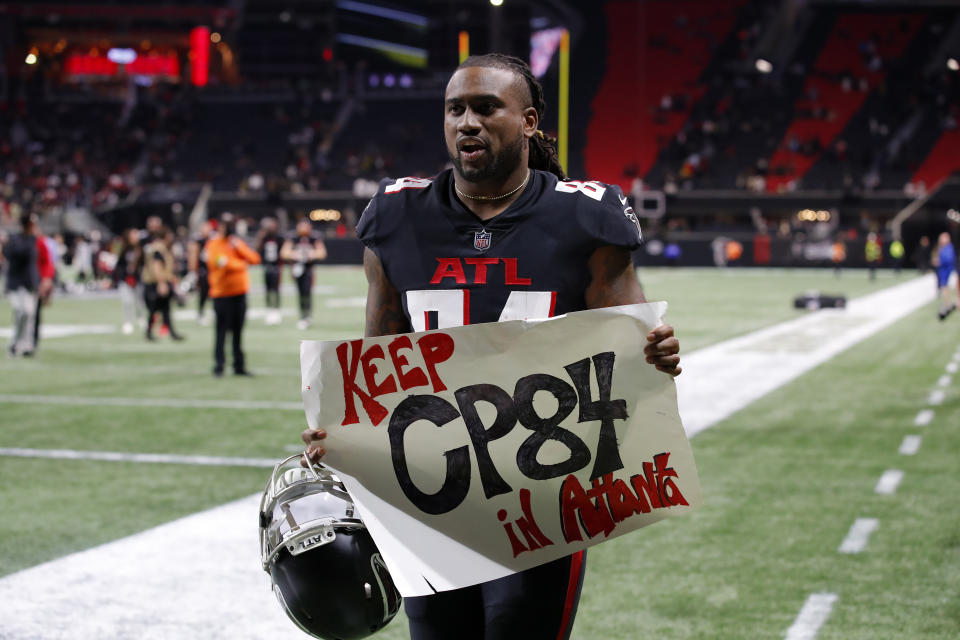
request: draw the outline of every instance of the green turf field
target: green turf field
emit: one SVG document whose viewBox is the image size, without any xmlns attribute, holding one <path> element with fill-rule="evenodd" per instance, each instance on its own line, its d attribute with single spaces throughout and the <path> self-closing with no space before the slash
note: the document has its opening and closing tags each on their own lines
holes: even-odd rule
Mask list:
<svg viewBox="0 0 960 640">
<path fill-rule="evenodd" d="M 913 420 L 960 343 L 958 317 L 938 324 L 932 307 L 913 314 L 693 439 L 706 506 L 688 517 L 673 519 L 592 549 L 574 638 L 781 638 L 810 593 L 827 590 L 840 596 L 819 638 L 960 638 L 960 516 L 955 497 L 960 489 L 960 383 L 954 381 L 929 427 L 913 427 Z M 187 341 L 146 343 L 140 335 L 83 335 L 45 340 L 34 360 L 0 359 L 0 394 L 66 396 L 66 404 L 0 403 L 0 446 L 280 458 L 297 442 L 304 415 L 295 409 L 243 410 L 70 404 L 69 398 L 208 400 L 220 399 L 288 403 L 299 402 L 298 340 L 355 336 L 362 331 L 364 283 L 360 269 L 330 268 L 318 271 L 314 328 L 297 332 L 292 315 L 279 328 L 249 319 L 245 339 L 249 368 L 260 375 L 252 379 L 211 377 L 212 329 L 185 319 L 178 322 Z M 76 461 L 47 461 L 0 457 L 0 575 L 131 533 L 262 489 L 266 470 Z M 648 298 L 669 300 L 668 321 L 675 325 L 684 352 L 797 316 L 791 298 L 807 289 L 858 296 L 898 282 L 890 272 L 870 283 L 865 272 L 847 271 L 838 279 L 829 271 L 649 269 L 640 273 Z M 120 301 L 59 298 L 45 313 L 44 322 L 67 325 L 120 324 Z M 857 517 L 875 517 L 881 522 L 864 554 L 840 555 L 836 549 Z M 883 470 L 903 469 L 905 478 L 895 495 L 877 496 L 872 489 Z M 923 435 L 922 447 L 914 457 L 896 453 L 904 436 L 912 433 Z M 402 615 L 377 638 L 408 638 Z M 10 326 L 9 305 L 1 302 L 0 327 Z M 259 295 L 252 295 L 251 307 L 263 305 Z M 284 303 L 292 309 L 295 296 L 286 294 Z"/>
</svg>

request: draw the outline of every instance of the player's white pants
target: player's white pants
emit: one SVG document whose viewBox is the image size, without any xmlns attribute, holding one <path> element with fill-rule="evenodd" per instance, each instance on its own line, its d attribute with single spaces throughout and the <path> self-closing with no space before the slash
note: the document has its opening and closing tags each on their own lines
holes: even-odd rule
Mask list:
<svg viewBox="0 0 960 640">
<path fill-rule="evenodd" d="M 20 354 L 33 351 L 35 347 L 33 329 L 37 300 L 35 293 L 22 287 L 7 293 L 13 309 L 13 330 L 9 345 L 10 350 L 16 354 Z"/>
<path fill-rule="evenodd" d="M 144 316 L 143 301 L 143 296 L 138 292 L 138 288 L 132 287 L 124 282 L 119 282 L 118 289 L 121 300 L 124 319 L 124 323 L 133 325 L 137 319 Z"/>
</svg>

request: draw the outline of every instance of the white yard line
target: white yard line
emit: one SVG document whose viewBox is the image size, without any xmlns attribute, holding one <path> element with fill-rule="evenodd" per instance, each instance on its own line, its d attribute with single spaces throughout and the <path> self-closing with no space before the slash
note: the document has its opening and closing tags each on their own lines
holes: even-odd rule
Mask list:
<svg viewBox="0 0 960 640">
<path fill-rule="evenodd" d="M 325 301 L 325 306 L 331 308 L 361 308 L 366 306 L 366 297 L 347 297 L 345 298 L 331 298 Z"/>
<path fill-rule="evenodd" d="M 957 362 L 952 361 L 947 364 L 945 368 L 945 371 L 950 374 L 954 374 L 958 372 L 958 367 L 960 367 Z"/>
<path fill-rule="evenodd" d="M 942 375 L 938 380 L 937 385 L 940 387 L 946 387 L 950 386 L 952 379 L 951 375 Z"/>
<path fill-rule="evenodd" d="M 899 448 L 898 453 L 902 455 L 914 455 L 917 453 L 922 442 L 921 436 L 917 435 L 906 435 L 904 438 Z"/>
<path fill-rule="evenodd" d="M 858 518 L 854 522 L 845 538 L 838 549 L 839 553 L 853 554 L 862 552 L 866 547 L 870 536 L 879 525 L 879 521 L 874 518 Z"/>
<path fill-rule="evenodd" d="M 904 476 L 904 471 L 892 469 L 884 472 L 878 481 L 874 489 L 875 493 L 883 495 L 891 495 L 895 493 L 901 483 Z"/>
<path fill-rule="evenodd" d="M 81 335 L 102 335 L 116 333 L 118 330 L 117 326 L 111 325 L 75 325 L 53 324 L 42 324 L 40 328 L 40 334 L 41 340 L 46 339 L 67 337 Z M 9 339 L 12 335 L 12 327 L 0 327 L 0 339 Z"/>
<path fill-rule="evenodd" d="M 936 389 L 931 392 L 928 399 L 928 403 L 932 405 L 937 406 L 942 404 L 945 398 L 945 392 L 940 389 Z"/>
<path fill-rule="evenodd" d="M 915 426 L 926 426 L 930 424 L 935 415 L 934 411 L 930 409 L 924 409 L 919 412 L 915 418 L 914 423 Z"/>
<path fill-rule="evenodd" d="M 0 579 L 4 640 L 33 638 L 78 640 L 102 638 L 148 640 L 198 636 L 210 640 L 252 640 L 267 637 L 304 637 L 285 617 L 269 589 L 268 577 L 259 569 L 255 510 L 259 494 L 100 546 L 55 560 Z M 691 436 L 707 428 L 933 299 L 934 289 L 929 275 L 851 302 L 845 311 L 823 310 L 683 356 L 684 373 L 678 378 L 678 394 L 682 417 Z M 804 621 L 817 612 L 825 619 L 836 596 L 816 593 L 809 613 L 795 625 L 799 631 L 820 626 Z M 813 637 L 797 634 L 794 639 Z"/>
<path fill-rule="evenodd" d="M 68 396 L 37 394 L 0 394 L 0 404 L 10 404 L 92 406 L 138 407 L 249 410 L 276 410 L 303 411 L 302 403 L 298 402 L 282 402 L 230 400 L 155 398 L 100 397 L 96 396 Z"/>
<path fill-rule="evenodd" d="M 827 620 L 838 597 L 836 593 L 814 593 L 809 596 L 791 627 L 787 631 L 785 640 L 813 640 L 822 626 Z"/>
<path fill-rule="evenodd" d="M 196 465 L 202 466 L 255 467 L 272 468 L 276 463 L 277 459 L 189 455 L 132 453 L 100 451 L 88 451 L 56 449 L 0 448 L 0 457 L 15 457 L 66 460 L 96 460 L 101 461 Z"/>
</svg>

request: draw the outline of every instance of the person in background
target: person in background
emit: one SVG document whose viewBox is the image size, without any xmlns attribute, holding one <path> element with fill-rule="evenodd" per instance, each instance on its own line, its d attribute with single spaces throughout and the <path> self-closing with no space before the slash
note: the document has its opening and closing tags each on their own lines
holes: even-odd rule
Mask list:
<svg viewBox="0 0 960 640">
<path fill-rule="evenodd" d="M 170 301 L 176 282 L 174 271 L 175 265 L 173 256 L 165 240 L 167 230 L 162 226 L 153 230 L 151 242 L 144 247 L 143 262 L 141 277 L 144 288 L 144 297 L 148 314 L 145 338 L 154 341 L 153 330 L 154 314 L 159 313 L 162 319 L 162 326 L 166 328 L 171 338 L 178 341 L 184 338 L 174 330 L 170 312 Z"/>
<path fill-rule="evenodd" d="M 75 282 L 79 285 L 85 285 L 88 279 L 93 277 L 93 245 L 85 233 L 77 236 L 74 243 L 73 258 L 72 264 L 74 268 L 75 276 Z"/>
<path fill-rule="evenodd" d="M 122 327 L 122 331 L 126 336 L 133 333 L 136 321 L 142 321 L 142 294 L 140 286 L 138 265 L 141 263 L 142 249 L 139 242 L 139 232 L 132 228 L 124 231 L 118 253 L 116 265 L 112 274 L 113 281 L 120 294 L 124 320 Z"/>
<path fill-rule="evenodd" d="M 831 259 L 833 264 L 835 276 L 839 278 L 841 274 L 841 271 L 847 257 L 846 245 L 842 234 L 837 234 L 834 242 L 831 248 Z"/>
<path fill-rule="evenodd" d="M 876 279 L 876 269 L 881 263 L 883 254 L 881 242 L 879 236 L 876 232 L 870 232 L 867 237 L 865 247 L 865 257 L 869 270 L 869 277 L 871 281 Z"/>
<path fill-rule="evenodd" d="M 266 298 L 267 314 L 265 320 L 269 326 L 281 323 L 280 300 L 280 283 L 283 263 L 280 254 L 283 243 L 283 239 L 277 230 L 277 220 L 271 217 L 265 217 L 261 222 L 261 226 L 257 242 L 257 251 L 262 258 Z"/>
<path fill-rule="evenodd" d="M 213 376 L 222 378 L 225 362 L 225 339 L 228 332 L 232 334 L 234 375 L 247 376 L 253 375 L 246 367 L 242 344 L 242 332 L 245 320 L 247 294 L 250 282 L 248 265 L 260 263 L 260 256 L 236 235 L 236 219 L 230 212 L 221 215 L 218 233 L 205 244 L 209 274 L 210 296 L 213 301 L 216 323 Z"/>
<path fill-rule="evenodd" d="M 922 236 L 917 246 L 914 250 L 913 256 L 913 261 L 917 269 L 920 274 L 925 274 L 930 270 L 931 264 L 931 253 L 930 240 L 928 236 Z"/>
<path fill-rule="evenodd" d="M 33 322 L 33 333 L 34 351 L 38 350 L 40 339 L 40 330 L 42 311 L 43 307 L 51 303 L 56 277 L 56 248 L 50 238 L 44 235 L 38 225 L 36 234 L 37 242 L 37 263 L 40 280 L 37 291 L 37 302 Z"/>
<path fill-rule="evenodd" d="M 938 319 L 942 321 L 957 308 L 957 301 L 955 292 L 951 284 L 950 279 L 956 268 L 956 259 L 955 250 L 948 232 L 942 232 L 938 238 L 937 252 L 934 258 L 940 297 L 940 306 L 938 312 Z"/>
<path fill-rule="evenodd" d="M 895 274 L 899 276 L 901 271 L 905 249 L 903 243 L 898 239 L 894 239 L 891 243 L 889 249 L 890 255 L 894 262 Z"/>
<path fill-rule="evenodd" d="M 327 255 L 327 250 L 320 236 L 312 231 L 312 226 L 309 220 L 304 219 L 297 224 L 295 235 L 284 243 L 281 252 L 281 258 L 291 264 L 291 272 L 296 282 L 299 299 L 300 319 L 297 324 L 297 329 L 304 330 L 310 325 L 312 310 L 313 266 L 316 262 L 324 260 Z"/>
<path fill-rule="evenodd" d="M 210 322 L 204 314 L 206 303 L 209 297 L 209 275 L 205 245 L 213 237 L 217 224 L 215 220 L 208 220 L 203 223 L 199 235 L 192 238 L 188 246 L 188 276 L 196 285 L 198 293 L 198 307 L 197 311 L 198 323 L 205 326 Z"/>
<path fill-rule="evenodd" d="M 176 233 L 171 228 L 165 228 L 164 233 L 164 243 L 172 258 L 173 262 L 171 285 L 170 294 L 171 299 L 176 301 L 178 307 L 183 307 L 185 303 L 184 295 L 181 289 L 181 278 L 185 275 L 187 270 L 186 249 L 181 243 Z"/>
<path fill-rule="evenodd" d="M 5 292 L 9 299 L 13 310 L 13 329 L 8 348 L 11 357 L 24 356 L 32 356 L 34 352 L 33 324 L 37 301 L 37 294 L 40 278 L 38 267 L 37 221 L 35 216 L 23 214 L 21 218 L 21 231 L 10 237 L 3 247 L 3 254 L 7 267 Z"/>
</svg>

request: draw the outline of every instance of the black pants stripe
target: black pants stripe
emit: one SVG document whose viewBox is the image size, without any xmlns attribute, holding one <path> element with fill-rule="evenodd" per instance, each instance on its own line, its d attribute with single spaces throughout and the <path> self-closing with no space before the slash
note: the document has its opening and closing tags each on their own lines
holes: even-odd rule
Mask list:
<svg viewBox="0 0 960 640">
<path fill-rule="evenodd" d="M 263 269 L 265 286 L 266 306 L 270 308 L 280 309 L 280 270 L 277 266 L 267 265 Z"/>
<path fill-rule="evenodd" d="M 312 271 L 308 269 L 300 276 L 296 278 L 296 283 L 299 297 L 300 319 L 309 319 L 312 311 L 312 297 L 313 275 Z"/>
<path fill-rule="evenodd" d="M 513 575 L 477 585 L 427 596 L 405 598 L 405 610 L 409 620 L 411 640 L 568 640 L 575 618 L 586 565 L 585 551 Z"/>
<path fill-rule="evenodd" d="M 245 371 L 245 361 L 242 346 L 242 332 L 245 320 L 246 306 L 246 293 L 235 296 L 213 298 L 213 305 L 216 317 L 216 332 L 214 356 L 215 362 L 215 371 L 223 372 L 225 361 L 225 341 L 227 332 L 232 333 L 233 364 L 234 372 Z"/>
<path fill-rule="evenodd" d="M 208 272 L 205 270 L 198 270 L 198 277 L 197 285 L 198 289 L 198 316 L 203 316 L 205 306 L 209 296 L 209 285 Z"/>
</svg>

